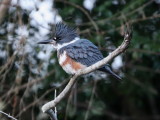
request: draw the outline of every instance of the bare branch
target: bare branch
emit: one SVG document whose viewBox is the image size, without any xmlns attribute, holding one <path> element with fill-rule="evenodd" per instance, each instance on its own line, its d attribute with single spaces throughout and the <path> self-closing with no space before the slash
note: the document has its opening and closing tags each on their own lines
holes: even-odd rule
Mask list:
<svg viewBox="0 0 160 120">
<path fill-rule="evenodd" d="M 127 49 L 131 40 L 132 34 L 131 29 L 129 29 L 129 26 L 125 34 L 124 39 L 124 40 L 120 46 L 115 50 L 107 56 L 107 57 L 100 61 L 80 71 L 72 77 L 67 85 L 61 93 L 53 100 L 49 102 L 42 106 L 42 111 L 45 112 L 56 106 L 56 104 L 58 104 L 69 92 L 72 87 L 76 81 L 77 78 L 82 75 L 87 74 L 97 69 L 106 64 L 114 58 L 123 52 Z"/>
<path fill-rule="evenodd" d="M 9 7 L 8 5 L 11 3 L 11 0 L 3 0 L 0 5 L 0 25 L 4 19 L 4 18 L 6 15 L 6 13 Z"/>
<path fill-rule="evenodd" d="M 51 118 L 51 120 L 58 120 L 56 115 L 54 111 L 51 109 L 47 110 L 46 112 Z"/>
<path fill-rule="evenodd" d="M 50 116 L 51 120 L 58 120 L 57 115 L 57 111 L 56 106 L 54 111 L 51 109 L 47 110 L 46 113 Z M 56 90 L 55 88 L 55 93 L 54 97 L 56 98 Z"/>
<path fill-rule="evenodd" d="M 14 119 L 12 120 L 17 120 L 17 119 L 4 112 L 2 111 L 0 111 L 0 113 L 4 114 L 5 115 L 9 118 Z"/>
</svg>

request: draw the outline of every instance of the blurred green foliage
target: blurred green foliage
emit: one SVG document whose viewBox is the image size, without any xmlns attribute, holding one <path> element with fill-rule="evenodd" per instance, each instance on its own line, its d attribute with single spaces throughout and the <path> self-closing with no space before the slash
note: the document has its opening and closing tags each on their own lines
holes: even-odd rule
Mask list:
<svg viewBox="0 0 160 120">
<path fill-rule="evenodd" d="M 160 4 L 158 4 L 153 0 L 105 0 L 107 1 L 97 0 L 92 11 L 89 11 L 83 7 L 83 0 L 71 0 L 69 1 L 55 0 L 55 7 L 60 15 L 67 24 L 77 25 L 80 36 L 90 40 L 100 48 L 105 56 L 123 41 L 123 35 L 125 31 L 125 23 L 130 23 L 133 27 L 133 37 L 130 46 L 125 53 L 122 54 L 123 66 L 119 69 L 115 71 L 123 77 L 122 82 L 117 82 L 113 77 L 105 78 L 110 80 L 109 81 L 104 79 L 96 81 L 92 77 L 86 78 L 80 78 L 71 92 L 61 103 L 57 105 L 58 115 L 58 120 L 80 120 L 84 119 L 93 120 L 125 120 L 159 120 L 160 118 L 160 73 L 160 8 Z M 57 88 L 59 94 L 64 88 L 69 77 L 62 69 L 57 62 L 56 54 L 54 51 L 52 56 L 48 62 L 50 63 L 46 71 L 46 73 L 53 71 L 52 74 L 46 77 L 41 81 L 31 86 L 16 90 L 15 88 L 18 88 L 28 83 L 33 80 L 39 79 L 43 76 L 36 74 L 30 70 L 32 66 L 29 59 L 30 55 L 26 54 L 23 56 L 14 55 L 14 51 L 9 45 L 13 43 L 8 44 L 6 35 L 11 33 L 5 31 L 8 22 L 15 24 L 15 29 L 19 26 L 16 22 L 18 12 L 16 11 L 7 16 L 6 15 L 4 22 L 1 24 L 0 29 L 4 28 L 4 32 L 0 32 L 0 46 L 1 50 L 7 50 L 8 56 L 0 59 L 1 71 L 6 66 L 8 68 L 1 72 L 0 103 L 4 106 L 3 110 L 20 119 L 25 120 L 33 119 L 42 120 L 44 116 L 40 109 L 42 105 L 54 97 L 54 88 Z M 38 29 L 32 26 L 28 17 L 30 11 L 25 11 L 25 14 L 22 14 L 22 23 L 27 25 L 28 29 L 32 29 L 36 32 Z M 30 56 L 35 58 L 38 64 L 37 68 L 40 72 L 42 68 L 40 67 L 44 62 L 37 58 L 36 55 Z M 96 31 L 95 27 L 84 11 L 88 13 L 91 18 L 98 27 L 98 31 Z M 19 70 L 16 66 L 17 61 L 21 63 L 23 70 Z M 21 80 L 16 78 L 17 73 L 23 71 Z M 23 111 L 22 109 L 39 99 L 39 101 Z M 16 8 L 20 13 L 24 13 L 24 9 Z M 13 38 L 16 39 L 16 35 L 15 31 L 12 31 Z M 38 47 L 34 47 L 35 51 L 42 51 Z M 13 58 L 8 65 L 6 65 L 12 56 Z M 14 91 L 10 95 L 8 92 L 9 90 Z M 93 86 L 96 86 L 93 94 Z M 44 93 L 49 90 L 51 90 L 49 93 Z M 40 97 L 46 94 L 41 100 Z M 35 33 L 30 33 L 32 37 Z M 5 96 L 7 92 L 10 96 Z M 49 61 L 54 60 L 53 64 Z M 91 100 L 92 93 L 94 97 Z M 90 102 L 92 102 L 91 106 L 89 107 Z M 11 85 L 14 90 L 11 90 Z M 81 22 L 77 22 L 78 19 Z M 88 116 L 86 115 L 88 111 Z"/>
</svg>

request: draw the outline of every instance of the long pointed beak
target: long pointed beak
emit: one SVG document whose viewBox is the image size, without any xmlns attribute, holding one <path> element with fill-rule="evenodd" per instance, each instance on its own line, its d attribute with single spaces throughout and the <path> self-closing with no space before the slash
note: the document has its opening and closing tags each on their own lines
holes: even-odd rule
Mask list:
<svg viewBox="0 0 160 120">
<path fill-rule="evenodd" d="M 46 40 L 38 42 L 38 44 L 52 44 L 54 42 L 51 40 Z"/>
</svg>

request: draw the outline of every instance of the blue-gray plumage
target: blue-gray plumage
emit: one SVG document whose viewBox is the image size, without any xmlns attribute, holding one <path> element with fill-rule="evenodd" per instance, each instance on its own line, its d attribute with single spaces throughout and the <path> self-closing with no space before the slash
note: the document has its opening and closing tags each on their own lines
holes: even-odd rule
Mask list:
<svg viewBox="0 0 160 120">
<path fill-rule="evenodd" d="M 103 59 L 104 58 L 97 46 L 96 46 L 90 41 L 86 39 L 81 39 L 74 28 L 70 27 L 63 23 L 59 23 L 55 25 L 55 30 L 52 41 L 50 40 L 39 42 L 39 44 L 53 44 L 53 46 L 57 49 L 57 53 L 59 61 L 60 64 L 65 71 L 70 74 L 74 74 L 79 70 L 83 69 L 86 67 L 90 66 Z M 118 79 L 122 79 L 111 70 L 109 65 L 108 64 L 99 69 L 98 70 L 109 73 Z"/>
<path fill-rule="evenodd" d="M 70 57 L 74 60 L 88 67 L 89 66 L 90 66 L 103 59 L 104 58 L 102 54 L 99 50 L 98 47 L 93 44 L 93 43 L 86 39 L 80 39 L 80 40 L 73 43 L 69 45 L 63 47 L 59 50 L 59 54 L 62 54 L 65 50 L 67 54 Z M 109 64 L 108 64 L 98 70 L 105 72 L 106 72 L 115 76 L 116 78 L 121 79 L 118 75 L 117 75 L 110 69 Z"/>
<path fill-rule="evenodd" d="M 82 64 L 87 66 L 87 67 L 103 59 L 103 55 L 102 54 L 94 44 L 88 40 L 84 39 L 80 39 L 80 40 L 73 43 L 69 45 L 62 47 L 59 51 L 61 55 L 64 51 L 67 51 L 67 55 L 76 61 L 82 63 Z"/>
</svg>

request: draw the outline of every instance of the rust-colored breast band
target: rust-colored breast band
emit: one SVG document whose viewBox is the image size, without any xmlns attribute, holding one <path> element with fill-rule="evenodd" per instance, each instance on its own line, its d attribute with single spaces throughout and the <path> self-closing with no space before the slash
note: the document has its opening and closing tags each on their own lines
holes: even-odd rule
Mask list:
<svg viewBox="0 0 160 120">
<path fill-rule="evenodd" d="M 80 63 L 74 61 L 73 59 L 66 55 L 66 59 L 62 64 L 62 66 L 66 66 L 64 65 L 70 64 L 73 69 L 75 70 L 79 70 L 84 68 L 85 66 Z"/>
</svg>

